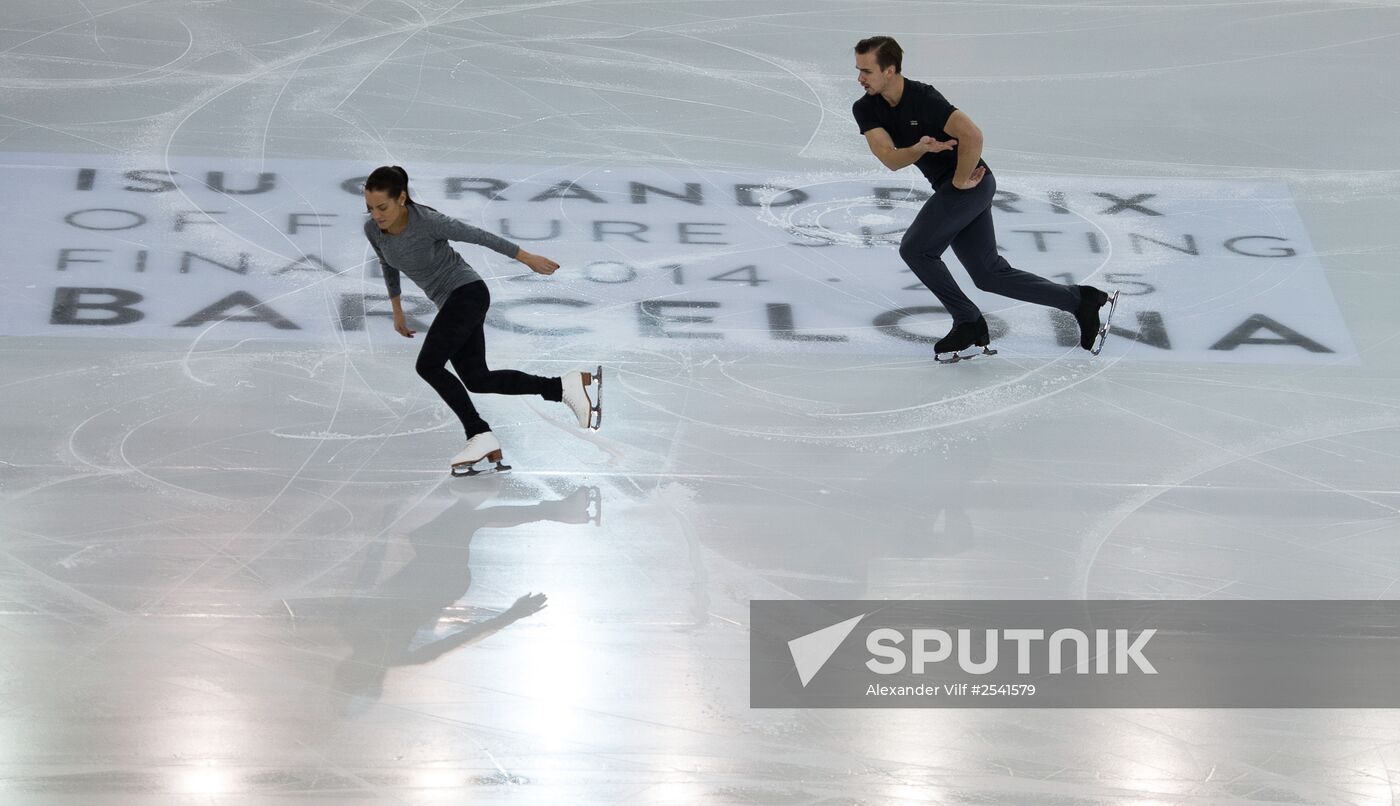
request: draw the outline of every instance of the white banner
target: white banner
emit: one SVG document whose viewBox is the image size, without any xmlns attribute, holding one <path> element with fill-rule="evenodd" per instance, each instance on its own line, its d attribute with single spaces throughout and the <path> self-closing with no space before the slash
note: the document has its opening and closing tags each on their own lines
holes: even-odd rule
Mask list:
<svg viewBox="0 0 1400 806">
<path fill-rule="evenodd" d="M 753 176 L 715 170 L 409 165 L 414 199 L 557 260 L 565 267 L 550 279 L 475 246 L 458 245 L 468 262 L 491 281 L 494 301 L 489 338 L 507 350 L 565 346 L 755 352 L 820 351 L 925 355 L 951 321 L 897 256 L 898 239 L 929 189 L 918 174 Z M 393 339 L 383 285 L 363 236 L 364 208 L 359 185 L 373 165 L 331 161 L 11 154 L 0 157 L 13 204 L 3 218 L 8 255 L 0 275 L 7 304 L 0 335 L 121 335 L 182 340 L 315 339 L 366 343 Z M 1356 362 L 1356 351 L 1286 186 L 1281 183 L 1119 178 L 999 176 L 995 215 L 1000 249 L 1014 266 L 1056 280 L 1121 289 L 1122 295 L 1106 354 L 1140 359 L 1309 363 Z M 996 346 L 1032 355 L 1059 356 L 1078 342 L 1073 320 L 1063 313 L 977 292 L 950 252 L 945 259 L 991 323 Z M 425 328 L 433 306 L 404 278 L 405 305 Z"/>
</svg>

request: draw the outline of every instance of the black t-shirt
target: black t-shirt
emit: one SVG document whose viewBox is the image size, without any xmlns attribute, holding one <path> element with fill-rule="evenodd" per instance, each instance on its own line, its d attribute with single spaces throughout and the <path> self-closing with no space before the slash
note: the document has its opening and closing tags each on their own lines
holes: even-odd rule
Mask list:
<svg viewBox="0 0 1400 806">
<path fill-rule="evenodd" d="M 904 90 L 898 105 L 892 106 L 880 95 L 864 95 L 853 104 L 853 113 L 862 134 L 876 128 L 884 128 L 898 149 L 916 144 L 925 135 L 943 141 L 952 138 L 943 128 L 955 109 L 934 86 L 906 78 Z M 915 164 L 935 188 L 951 179 L 956 172 L 957 150 L 955 146 L 952 150 L 925 154 Z"/>
</svg>

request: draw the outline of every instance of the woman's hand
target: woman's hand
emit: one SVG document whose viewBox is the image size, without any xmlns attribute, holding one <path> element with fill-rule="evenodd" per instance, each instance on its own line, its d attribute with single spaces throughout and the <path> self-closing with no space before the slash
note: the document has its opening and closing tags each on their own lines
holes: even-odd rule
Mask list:
<svg viewBox="0 0 1400 806">
<path fill-rule="evenodd" d="M 521 616 L 526 616 L 531 615 L 543 609 L 547 606 L 547 596 L 542 593 L 527 593 L 525 596 L 519 597 L 509 610 Z"/>
<path fill-rule="evenodd" d="M 550 275 L 560 268 L 559 264 L 549 259 L 542 256 L 527 252 L 521 249 L 516 259 L 526 265 L 533 271 L 539 274 L 546 275 Z"/>
<path fill-rule="evenodd" d="M 416 332 L 408 328 L 405 314 L 400 310 L 395 310 L 393 317 L 393 325 L 395 330 L 401 335 L 407 338 L 412 338 Z"/>
</svg>

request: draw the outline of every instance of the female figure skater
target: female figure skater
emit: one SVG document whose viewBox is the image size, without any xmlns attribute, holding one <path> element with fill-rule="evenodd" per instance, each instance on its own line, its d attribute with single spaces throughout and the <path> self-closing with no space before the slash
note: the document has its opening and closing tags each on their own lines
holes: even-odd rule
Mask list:
<svg viewBox="0 0 1400 806">
<path fill-rule="evenodd" d="M 494 471 L 510 470 L 503 462 L 502 447 L 472 403 L 468 392 L 513 395 L 538 395 L 547 400 L 563 402 L 577 417 L 580 427 L 596 429 L 601 419 L 601 404 L 595 405 L 587 389 L 596 381 L 601 389 L 601 366 L 594 373 L 575 371 L 560 377 L 540 377 L 513 370 L 490 370 L 485 359 L 484 321 L 491 301 L 487 285 L 447 241 L 475 243 L 517 260 L 539 274 L 552 275 L 560 266 L 550 259 L 524 251 L 514 243 L 419 204 L 409 197 L 407 172 L 397 165 L 376 168 L 365 182 L 364 197 L 370 218 L 363 229 L 379 260 L 392 306 L 395 331 L 412 339 L 400 301 L 400 272 L 409 276 L 433 301 L 439 310 L 426 335 L 416 363 L 417 373 L 434 388 L 462 422 L 467 440 L 464 449 L 451 460 L 453 475 L 475 475 L 483 471 L 472 467 L 484 459 L 495 463 Z M 445 368 L 450 361 L 457 376 Z"/>
</svg>

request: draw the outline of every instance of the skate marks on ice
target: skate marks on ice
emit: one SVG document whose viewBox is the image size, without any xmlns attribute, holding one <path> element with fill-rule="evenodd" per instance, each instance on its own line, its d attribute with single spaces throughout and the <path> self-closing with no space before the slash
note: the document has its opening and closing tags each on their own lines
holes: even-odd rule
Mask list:
<svg viewBox="0 0 1400 806">
<path fill-rule="evenodd" d="M 954 439 L 948 430 L 1000 418 L 1067 393 L 1110 372 L 1118 359 L 1080 360 L 1077 346 L 1063 361 L 1047 365 L 1003 355 L 949 366 L 936 365 L 931 359 L 878 361 L 794 356 L 788 360 L 735 358 L 717 355 L 673 356 L 632 365 L 613 383 L 626 394 L 628 404 L 683 423 L 773 442 L 825 443 L 859 449 L 917 450 L 923 443 L 904 439 L 918 434 Z"/>
<path fill-rule="evenodd" d="M 148 360 L 100 350 L 86 354 L 96 365 L 32 376 L 12 391 L 34 414 L 33 428 L 17 433 L 6 450 L 15 463 L 7 489 L 7 509 L 24 519 L 15 523 L 28 542 L 54 540 L 82 557 L 116 550 L 122 558 L 149 553 L 152 566 L 136 574 L 115 575 L 97 595 L 132 613 L 166 612 L 217 579 L 242 579 L 256 588 L 267 583 L 266 567 L 278 565 L 285 548 L 277 534 L 333 534 L 342 529 L 355 533 L 358 515 L 345 497 L 354 489 L 421 483 L 432 469 L 414 456 L 445 448 L 439 403 L 424 396 L 394 399 L 378 389 L 409 385 L 411 374 L 361 358 L 358 371 L 306 351 L 243 355 L 223 353 L 205 371 L 218 392 L 179 387 L 180 358 Z M 77 498 L 98 518 L 94 523 L 76 521 L 69 502 Z M 183 546 L 190 540 L 201 545 L 198 562 L 187 562 Z M 359 386 L 360 373 L 389 375 Z M 354 439 L 310 438 L 316 432 Z M 68 393 L 75 383 L 82 384 L 82 395 Z M 287 440 L 288 432 L 308 438 Z"/>
<path fill-rule="evenodd" d="M 1391 414 L 1360 413 L 1302 424 L 1282 421 L 1275 429 L 1172 429 L 1178 436 L 1174 447 L 1159 446 L 1161 473 L 1150 483 L 1124 486 L 1118 503 L 1087 526 L 1079 544 L 1072 595 L 1087 599 L 1149 595 L 1161 598 L 1387 598 L 1400 588 L 1400 565 L 1386 543 L 1400 526 L 1400 496 L 1370 470 L 1377 456 L 1400 456 L 1400 433 Z M 1255 498 L 1269 502 L 1266 509 L 1252 506 Z M 1164 428 L 1166 418 L 1159 415 L 1153 425 Z"/>
</svg>

